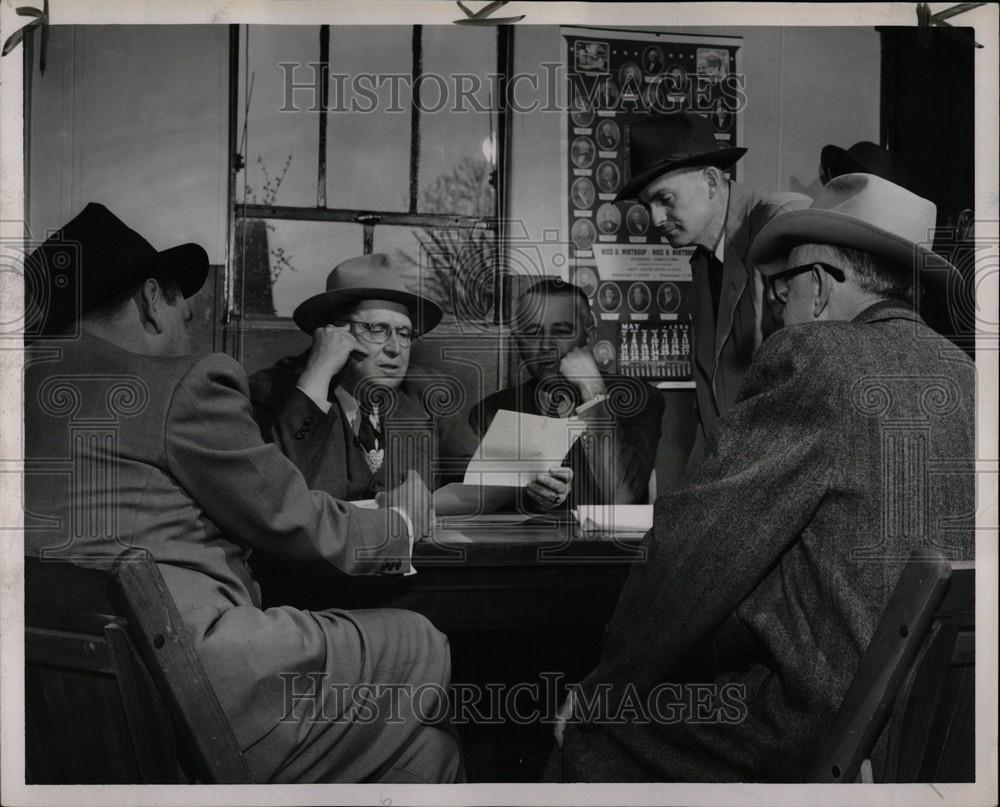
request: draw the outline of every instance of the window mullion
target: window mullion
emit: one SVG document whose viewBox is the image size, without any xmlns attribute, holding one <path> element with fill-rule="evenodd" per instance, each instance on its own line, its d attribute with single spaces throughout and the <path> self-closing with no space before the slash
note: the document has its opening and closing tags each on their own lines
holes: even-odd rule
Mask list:
<svg viewBox="0 0 1000 807">
<path fill-rule="evenodd" d="M 330 55 L 330 25 L 320 25 L 320 91 L 319 104 L 321 111 L 319 115 L 317 196 L 317 207 L 325 208 L 327 204 L 327 133 L 329 113 L 329 77 Z"/>
<path fill-rule="evenodd" d="M 420 148 L 420 131 L 419 86 L 422 73 L 422 26 L 414 25 L 412 33 L 412 57 L 411 80 L 412 93 L 411 104 L 411 127 L 409 185 L 409 213 L 416 213 L 418 192 Z"/>
</svg>

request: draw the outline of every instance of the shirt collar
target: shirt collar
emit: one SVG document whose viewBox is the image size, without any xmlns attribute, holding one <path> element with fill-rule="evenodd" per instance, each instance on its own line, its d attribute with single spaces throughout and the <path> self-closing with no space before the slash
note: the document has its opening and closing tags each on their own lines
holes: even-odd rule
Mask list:
<svg viewBox="0 0 1000 807">
<path fill-rule="evenodd" d="M 359 426 L 360 403 L 356 398 L 345 390 L 342 386 L 338 385 L 334 390 L 334 394 L 351 426 L 357 433 Z M 369 418 L 373 427 L 379 428 L 379 409 L 377 405 L 373 405 L 372 409 L 372 413 Z"/>
<path fill-rule="evenodd" d="M 714 255 L 720 264 L 724 264 L 725 231 L 724 229 L 715 247 Z"/>
<path fill-rule="evenodd" d="M 345 390 L 342 386 L 338 385 L 334 390 L 334 394 L 343 411 L 349 422 L 353 425 L 357 418 L 360 408 L 357 399 Z"/>
</svg>

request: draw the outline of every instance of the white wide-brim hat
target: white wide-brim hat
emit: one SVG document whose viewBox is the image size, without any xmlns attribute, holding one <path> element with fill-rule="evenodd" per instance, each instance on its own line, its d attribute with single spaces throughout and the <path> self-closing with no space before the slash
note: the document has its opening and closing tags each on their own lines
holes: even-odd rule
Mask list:
<svg viewBox="0 0 1000 807">
<path fill-rule="evenodd" d="M 751 249 L 750 260 L 764 276 L 772 275 L 784 270 L 789 252 L 800 244 L 823 244 L 856 249 L 883 257 L 913 271 L 914 277 L 937 286 L 961 279 L 957 269 L 948 261 L 931 250 L 936 219 L 936 207 L 932 202 L 873 174 L 854 173 L 835 177 L 822 190 L 809 208 L 779 214 L 762 228 Z"/>
</svg>

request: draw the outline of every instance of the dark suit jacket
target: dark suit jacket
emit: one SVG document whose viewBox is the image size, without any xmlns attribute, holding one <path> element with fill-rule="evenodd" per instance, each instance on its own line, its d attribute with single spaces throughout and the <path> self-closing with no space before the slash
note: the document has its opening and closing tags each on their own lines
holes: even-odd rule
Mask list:
<svg viewBox="0 0 1000 807">
<path fill-rule="evenodd" d="M 395 487 L 410 469 L 417 470 L 429 489 L 460 478 L 479 442 L 466 423 L 457 417 L 447 417 L 440 408 L 432 413 L 438 400 L 430 375 L 421 373 L 424 383 L 409 381 L 409 394 L 402 389 L 390 392 L 382 402 L 382 428 L 387 455 L 379 472 L 372 475 L 350 425 L 334 395 L 332 384 L 329 396 L 332 405 L 326 413 L 295 386 L 307 354 L 281 360 L 272 367 L 253 374 L 249 379 L 255 417 L 266 440 L 273 442 L 294 462 L 312 488 L 325 491 L 338 498 L 367 499 L 385 489 Z"/>
<path fill-rule="evenodd" d="M 724 261 L 717 317 L 714 312 L 710 283 L 706 273 L 696 269 L 692 276 L 692 330 L 693 374 L 696 387 L 697 427 L 694 445 L 686 462 L 686 473 L 693 472 L 705 455 L 708 441 L 714 433 L 719 417 L 731 408 L 756 350 L 762 341 L 762 330 L 767 312 L 762 305 L 763 283 L 748 259 L 751 244 L 763 225 L 782 212 L 808 207 L 811 201 L 806 195 L 789 193 L 765 196 L 738 182 L 731 182 L 725 229 Z M 682 459 L 664 454 L 657 462 L 658 491 L 665 491 L 679 484 L 685 477 Z M 664 424 L 664 431 L 669 433 L 669 424 Z"/>
<path fill-rule="evenodd" d="M 594 435 L 584 434 L 576 441 L 562 464 L 574 469 L 574 477 L 569 505 L 605 503 L 629 504 L 647 502 L 649 478 L 654 464 L 664 404 L 659 392 L 639 379 L 605 374 L 608 398 L 585 411 L 580 417 L 595 427 Z M 499 409 L 540 415 L 537 381 L 533 379 L 523 384 L 498 391 L 481 401 L 470 413 L 470 424 L 477 433 L 484 435 Z"/>
<path fill-rule="evenodd" d="M 25 377 L 26 453 L 26 553 L 104 567 L 127 547 L 146 548 L 157 563 L 241 746 L 245 749 L 277 727 L 287 707 L 282 674 L 325 675 L 340 681 L 350 668 L 353 644 L 345 644 L 344 620 L 335 612 L 307 612 L 288 607 L 261 609 L 260 591 L 245 562 L 251 548 L 311 565 L 333 565 L 351 574 L 402 571 L 400 559 L 409 557 L 409 542 L 403 519 L 391 510 L 361 510 L 308 488 L 300 473 L 274 445 L 263 442 L 251 415 L 246 376 L 240 366 L 226 355 L 154 357 L 131 353 L 90 335 L 79 340 L 37 347 L 27 353 Z"/>
<path fill-rule="evenodd" d="M 562 776 L 568 780 L 800 781 L 820 746 L 911 550 L 933 544 L 955 559 L 972 557 L 975 502 L 975 367 L 963 353 L 923 324 L 914 312 L 882 302 L 850 322 L 823 322 L 784 328 L 768 338 L 756 356 L 736 405 L 719 423 L 716 446 L 687 487 L 656 499 L 653 528 L 642 543 L 648 556 L 632 568 L 607 633 L 600 663 L 582 685 L 585 700 L 604 686 L 611 688 L 611 714 L 631 687 L 641 700 L 660 687 L 662 713 L 670 707 L 666 683 L 703 682 L 734 685 L 729 710 L 711 712 L 700 724 L 690 709 L 683 720 L 569 725 L 565 738 Z"/>
</svg>

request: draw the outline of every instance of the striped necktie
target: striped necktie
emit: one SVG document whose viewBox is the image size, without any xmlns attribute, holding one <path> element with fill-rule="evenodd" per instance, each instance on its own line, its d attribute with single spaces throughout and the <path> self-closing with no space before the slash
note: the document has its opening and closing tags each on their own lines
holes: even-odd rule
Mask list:
<svg viewBox="0 0 1000 807">
<path fill-rule="evenodd" d="M 364 452 L 370 470 L 374 475 L 381 468 L 384 458 L 384 448 L 377 408 L 363 404 L 359 405 L 359 416 L 360 420 L 357 438 L 359 445 Z"/>
</svg>

